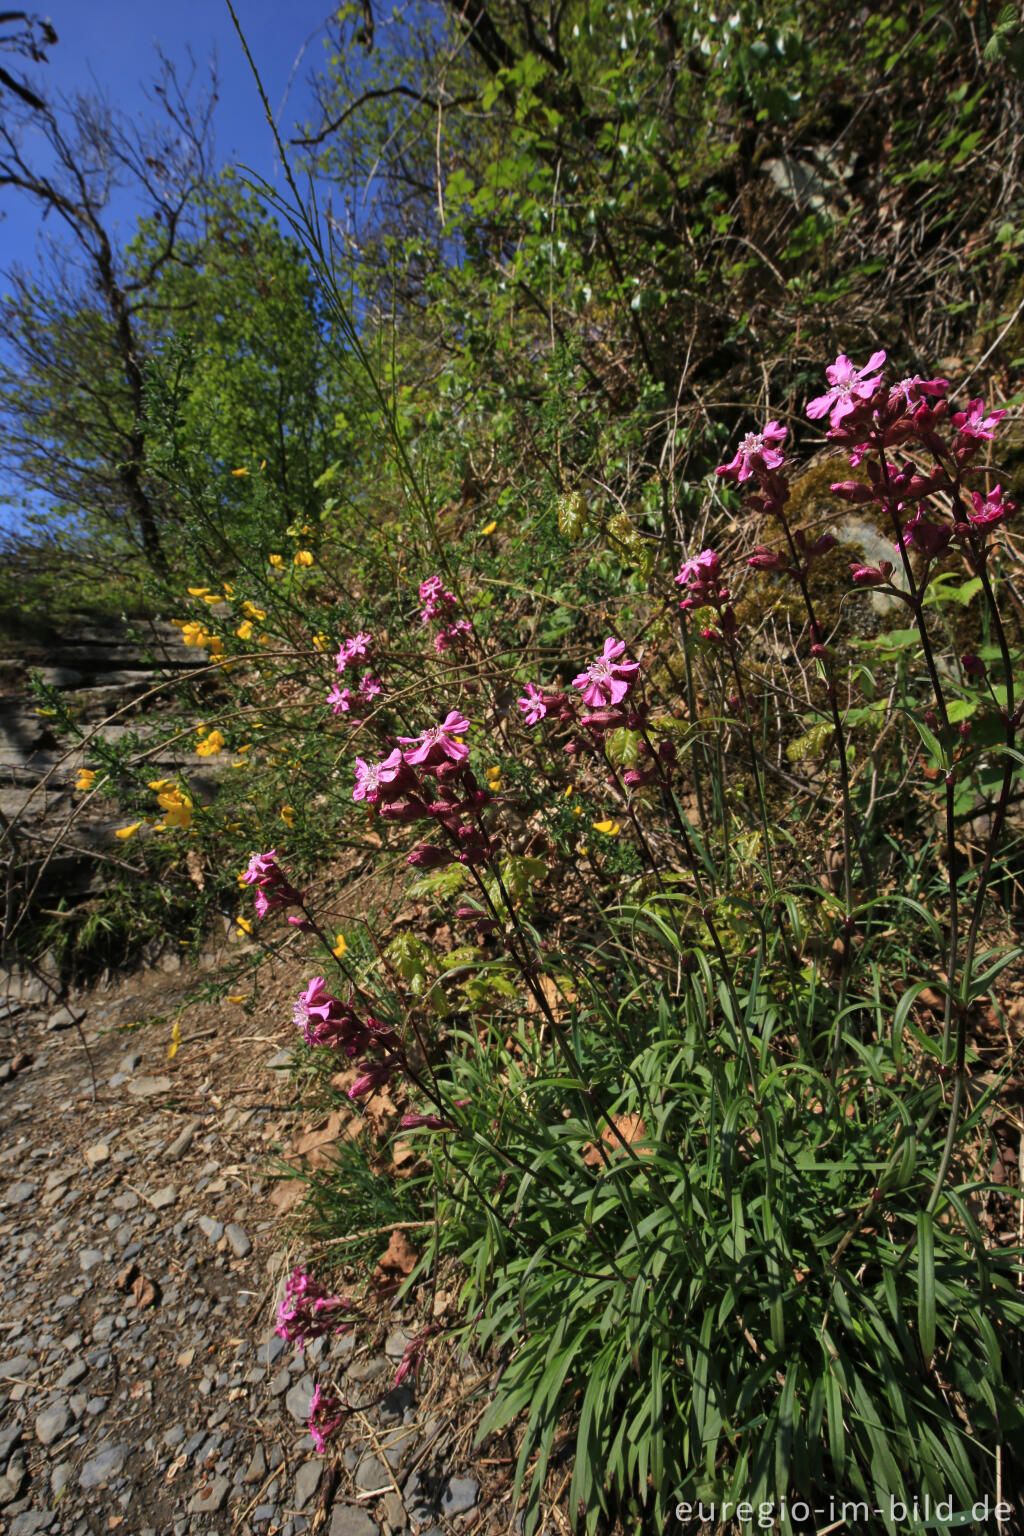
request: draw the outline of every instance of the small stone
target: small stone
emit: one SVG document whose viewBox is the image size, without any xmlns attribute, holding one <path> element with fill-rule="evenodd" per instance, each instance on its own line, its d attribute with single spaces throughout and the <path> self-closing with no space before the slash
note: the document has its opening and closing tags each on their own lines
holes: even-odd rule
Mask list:
<svg viewBox="0 0 1024 1536">
<path fill-rule="evenodd" d="M 229 1223 L 225 1229 L 228 1240 L 237 1258 L 245 1258 L 252 1250 L 252 1244 L 248 1236 L 242 1227 L 235 1223 Z"/>
<path fill-rule="evenodd" d="M 105 1164 L 110 1159 L 110 1149 L 106 1143 L 97 1143 L 85 1149 L 84 1157 L 88 1165 L 92 1168 Z"/>
<path fill-rule="evenodd" d="M 401 1359 L 407 1347 L 415 1336 L 404 1329 L 398 1328 L 388 1335 L 385 1345 L 385 1354 L 392 1359 Z"/>
<path fill-rule="evenodd" d="M 199 1121 L 193 1121 L 184 1127 L 176 1138 L 166 1146 L 163 1152 L 164 1161 L 177 1161 L 190 1147 L 200 1123 Z"/>
<path fill-rule="evenodd" d="M 35 1421 L 35 1435 L 42 1446 L 50 1446 L 62 1436 L 73 1422 L 72 1416 L 66 1404 L 59 1401 L 38 1415 Z"/>
<path fill-rule="evenodd" d="M 96 1454 L 86 1461 L 79 1474 L 79 1483 L 82 1488 L 89 1489 L 104 1485 L 121 1473 L 127 1458 L 127 1447 L 122 1444 L 108 1442 L 99 1448 Z"/>
<path fill-rule="evenodd" d="M 366 1493 L 380 1493 L 392 1488 L 392 1482 L 387 1469 L 376 1456 L 366 1456 L 360 1461 L 355 1474 L 355 1482 L 360 1491 Z"/>
<path fill-rule="evenodd" d="M 294 1503 L 295 1508 L 302 1509 L 314 1495 L 319 1485 L 323 1469 L 323 1461 L 311 1459 L 305 1462 L 298 1470 L 295 1480 Z"/>
<path fill-rule="evenodd" d="M 211 1481 L 198 1489 L 190 1501 L 186 1511 L 190 1514 L 200 1514 L 214 1512 L 222 1507 L 230 1490 L 230 1481 L 225 1477 L 214 1477 Z"/>
<path fill-rule="evenodd" d="M 128 1085 L 128 1092 L 137 1097 L 154 1097 L 166 1094 L 171 1090 L 172 1084 L 171 1079 L 166 1076 L 144 1076 L 133 1079 Z"/>
<path fill-rule="evenodd" d="M 256 1356 L 258 1363 L 268 1366 L 274 1364 L 287 1347 L 285 1339 L 275 1333 L 259 1346 Z"/>
<path fill-rule="evenodd" d="M 384 1508 L 385 1518 L 390 1526 L 395 1530 L 400 1531 L 404 1528 L 406 1521 L 406 1516 L 404 1504 L 400 1496 L 393 1491 L 384 1498 Z"/>
<path fill-rule="evenodd" d="M 12 1521 L 8 1529 L 8 1536 L 34 1536 L 38 1533 L 49 1529 L 56 1517 L 53 1511 L 27 1510 L 18 1514 Z"/>
<path fill-rule="evenodd" d="M 254 1483 L 262 1480 L 266 1473 L 266 1459 L 262 1446 L 258 1446 L 255 1451 L 243 1476 L 243 1481 L 247 1483 Z"/>
<path fill-rule="evenodd" d="M 119 1071 L 128 1074 L 133 1073 L 141 1063 L 143 1058 L 141 1052 L 132 1052 L 122 1057 L 119 1063 Z"/>
<path fill-rule="evenodd" d="M 63 1491 L 70 1481 L 73 1473 L 73 1463 L 69 1461 L 64 1461 L 55 1466 L 51 1473 L 51 1488 L 54 1499 L 60 1498 Z"/>
<path fill-rule="evenodd" d="M 96 1416 L 104 1411 L 107 1405 L 107 1398 L 100 1396 L 94 1396 L 89 1398 L 85 1406 L 85 1411 L 92 1416 Z"/>
<path fill-rule="evenodd" d="M 376 1523 L 365 1510 L 356 1507 L 344 1505 L 335 1505 L 332 1514 L 329 1536 L 380 1536 Z"/>
<path fill-rule="evenodd" d="M 168 1184 L 148 1197 L 148 1202 L 154 1211 L 162 1210 L 173 1204 L 177 1198 L 177 1192 L 175 1187 Z"/>
<path fill-rule="evenodd" d="M 471 1478 L 451 1478 L 442 1491 L 442 1508 L 445 1515 L 450 1517 L 472 1509 L 477 1501 L 479 1490 L 478 1482 Z"/>
<path fill-rule="evenodd" d="M 34 1360 L 27 1354 L 19 1354 L 3 1362 L 0 1366 L 0 1380 L 21 1380 L 34 1373 Z"/>
<path fill-rule="evenodd" d="M 289 1368 L 285 1365 L 281 1367 L 271 1381 L 269 1387 L 271 1397 L 278 1397 L 289 1388 L 291 1380 Z"/>
<path fill-rule="evenodd" d="M 20 1440 L 22 1433 L 22 1426 L 16 1422 L 8 1425 L 0 1430 L 0 1465 L 6 1465 L 11 1453 Z"/>
<path fill-rule="evenodd" d="M 0 1478 L 0 1508 L 6 1507 L 17 1500 L 26 1478 L 26 1469 L 23 1462 L 17 1458 L 13 1458 L 9 1464 L 5 1475 Z"/>
<path fill-rule="evenodd" d="M 8 1188 L 5 1200 L 5 1204 L 20 1204 L 30 1198 L 35 1192 L 37 1185 L 31 1181 L 19 1181 Z"/>
<path fill-rule="evenodd" d="M 361 1383 L 372 1381 L 386 1369 L 386 1362 L 378 1357 L 354 1362 L 348 1369 L 347 1374 L 350 1380 Z"/>
<path fill-rule="evenodd" d="M 91 1248 L 87 1248 L 79 1251 L 79 1266 L 84 1273 L 88 1273 L 99 1264 L 104 1261 L 104 1255 L 98 1250 Z"/>
<path fill-rule="evenodd" d="M 212 1244 L 216 1244 L 224 1234 L 224 1228 L 223 1224 L 206 1215 L 201 1215 L 198 1219 L 198 1227 Z"/>
<path fill-rule="evenodd" d="M 295 1420 L 304 1425 L 308 1423 L 310 1408 L 314 1391 L 314 1382 L 311 1375 L 306 1374 L 288 1390 L 285 1400 L 285 1407 Z"/>
<path fill-rule="evenodd" d="M 57 1381 L 58 1388 L 64 1389 L 74 1385 L 82 1379 L 87 1373 L 87 1365 L 80 1359 L 70 1363 Z"/>
<path fill-rule="evenodd" d="M 123 1212 L 131 1210 L 137 1207 L 140 1203 L 138 1195 L 130 1190 L 125 1190 L 114 1198 L 111 1203 L 114 1209 Z"/>
</svg>

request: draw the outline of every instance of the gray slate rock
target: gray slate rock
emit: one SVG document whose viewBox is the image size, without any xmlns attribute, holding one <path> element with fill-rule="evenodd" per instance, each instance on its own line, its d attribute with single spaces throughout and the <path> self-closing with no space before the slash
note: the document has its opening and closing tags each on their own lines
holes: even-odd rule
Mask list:
<svg viewBox="0 0 1024 1536">
<path fill-rule="evenodd" d="M 215 1512 L 223 1506 L 231 1487 L 228 1477 L 215 1477 L 205 1486 L 196 1491 L 189 1503 L 187 1513 L 192 1514 L 199 1514 Z"/>
<path fill-rule="evenodd" d="M 237 1258 L 245 1258 L 252 1250 L 252 1243 L 243 1228 L 236 1223 L 229 1223 L 225 1230 L 230 1245 Z"/>
<path fill-rule="evenodd" d="M 329 1536 L 380 1536 L 376 1523 L 365 1510 L 353 1506 L 335 1505 L 329 1529 Z"/>
<path fill-rule="evenodd" d="M 128 1092 L 137 1097 L 154 1097 L 168 1093 L 172 1087 L 171 1079 L 166 1076 L 143 1076 L 133 1079 L 128 1085 Z"/>
<path fill-rule="evenodd" d="M 66 1403 L 57 1402 L 38 1415 L 35 1422 L 36 1439 L 44 1446 L 50 1446 L 62 1436 L 74 1421 Z"/>
<path fill-rule="evenodd" d="M 320 1482 L 323 1470 L 323 1463 L 317 1459 L 312 1459 L 302 1464 L 295 1478 L 294 1501 L 295 1508 L 301 1510 L 315 1494 Z"/>
<path fill-rule="evenodd" d="M 444 1487 L 441 1500 L 443 1512 L 449 1517 L 462 1513 L 473 1508 L 477 1502 L 479 1491 L 478 1481 L 471 1478 L 452 1478 Z"/>
<path fill-rule="evenodd" d="M 101 1486 L 119 1475 L 123 1469 L 128 1453 L 126 1445 L 109 1442 L 100 1447 L 96 1454 L 84 1463 L 79 1476 L 80 1486 L 87 1489 Z"/>
<path fill-rule="evenodd" d="M 79 1251 L 79 1266 L 83 1272 L 88 1273 L 99 1264 L 103 1262 L 104 1256 L 98 1249 L 86 1248 Z"/>
<path fill-rule="evenodd" d="M 6 1204 L 20 1204 L 30 1198 L 38 1187 L 33 1181 L 19 1181 L 8 1188 L 5 1199 Z"/>
<path fill-rule="evenodd" d="M 309 1413 L 315 1386 L 312 1376 L 307 1374 L 289 1389 L 285 1397 L 285 1407 L 296 1421 L 304 1425 L 308 1423 Z"/>
<path fill-rule="evenodd" d="M 198 1219 L 198 1227 L 212 1244 L 219 1242 L 224 1233 L 224 1228 L 223 1224 L 206 1215 L 201 1215 Z"/>
<path fill-rule="evenodd" d="M 10 1536 L 36 1536 L 36 1533 L 48 1530 L 52 1525 L 56 1517 L 53 1511 L 27 1510 L 18 1514 L 12 1521 L 8 1529 Z"/>
<path fill-rule="evenodd" d="M 176 1138 L 168 1144 L 163 1153 L 164 1161 L 177 1161 L 190 1147 L 200 1123 L 199 1121 L 193 1121 L 184 1127 Z"/>
<path fill-rule="evenodd" d="M 35 1366 L 32 1357 L 27 1354 L 20 1354 L 9 1358 L 0 1365 L 0 1380 L 20 1380 L 34 1373 Z"/>
<path fill-rule="evenodd" d="M 366 1456 L 360 1462 L 356 1470 L 355 1477 L 356 1486 L 364 1493 L 380 1493 L 392 1489 L 392 1481 L 388 1470 L 376 1456 Z"/>
</svg>

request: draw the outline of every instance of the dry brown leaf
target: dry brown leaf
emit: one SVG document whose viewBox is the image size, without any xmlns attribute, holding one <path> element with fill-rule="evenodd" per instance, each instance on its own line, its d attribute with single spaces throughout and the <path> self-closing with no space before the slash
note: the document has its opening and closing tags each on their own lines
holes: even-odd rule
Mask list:
<svg viewBox="0 0 1024 1536">
<path fill-rule="evenodd" d="M 186 866 L 189 877 L 200 891 L 205 890 L 205 879 L 201 858 L 197 850 L 189 849 L 186 856 Z"/>
<path fill-rule="evenodd" d="M 391 1233 L 387 1249 L 378 1259 L 374 1279 L 379 1283 L 388 1283 L 409 1275 L 412 1271 L 418 1259 L 418 1255 L 400 1230 Z"/>
<path fill-rule="evenodd" d="M 156 1305 L 159 1298 L 158 1288 L 154 1282 L 141 1273 L 134 1280 L 131 1287 L 132 1294 L 135 1306 L 141 1309 Z"/>
<path fill-rule="evenodd" d="M 641 1117 L 631 1115 L 611 1117 L 615 1130 L 607 1124 L 602 1131 L 601 1140 L 608 1156 L 623 1155 L 625 1151 L 623 1143 L 631 1145 L 635 1142 L 643 1139 L 647 1131 Z M 594 1168 L 606 1160 L 595 1143 L 587 1143 L 584 1149 L 583 1156 L 584 1165 Z M 651 1155 L 650 1149 L 642 1149 L 637 1155 Z"/>
<path fill-rule="evenodd" d="M 286 1214 L 295 1209 L 301 1202 L 305 1195 L 307 1187 L 305 1181 L 298 1179 L 285 1179 L 275 1183 L 268 1196 L 269 1201 L 280 1214 Z"/>
</svg>

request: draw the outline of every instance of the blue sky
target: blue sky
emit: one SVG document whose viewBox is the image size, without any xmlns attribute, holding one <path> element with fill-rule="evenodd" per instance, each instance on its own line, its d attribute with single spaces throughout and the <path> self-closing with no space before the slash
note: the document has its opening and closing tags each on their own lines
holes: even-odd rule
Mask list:
<svg viewBox="0 0 1024 1536">
<path fill-rule="evenodd" d="M 19 68 L 21 61 L 9 55 L 4 61 L 18 73 L 26 73 L 48 98 L 58 93 L 99 92 L 127 114 L 154 115 L 142 89 L 157 71 L 157 43 L 186 78 L 189 49 L 203 75 L 209 57 L 216 55 L 220 86 L 215 119 L 216 152 L 219 163 L 246 164 L 277 186 L 282 184 L 271 132 L 267 125 L 252 77 L 224 0 L 50 0 L 49 17 L 60 38 L 44 66 Z M 236 0 L 236 9 L 285 140 L 297 120 L 306 121 L 312 112 L 309 75 L 323 65 L 325 24 L 333 12 L 328 0 Z M 3 190 L 0 194 L 0 269 L 16 263 L 31 267 L 42 226 L 39 211 L 28 199 Z M 133 213 L 129 199 L 115 205 L 125 235 L 130 232 Z M 0 525 L 11 523 L 0 506 Z"/>
</svg>

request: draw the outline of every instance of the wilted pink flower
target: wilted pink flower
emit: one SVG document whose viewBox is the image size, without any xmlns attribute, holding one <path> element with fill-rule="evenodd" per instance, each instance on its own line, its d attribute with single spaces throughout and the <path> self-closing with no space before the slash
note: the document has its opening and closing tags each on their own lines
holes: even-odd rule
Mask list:
<svg viewBox="0 0 1024 1536">
<path fill-rule="evenodd" d="M 399 1053 L 385 1057 L 382 1061 L 363 1064 L 363 1072 L 353 1083 L 348 1092 L 349 1099 L 357 1099 L 372 1093 L 389 1082 L 391 1078 L 404 1064 L 404 1057 Z"/>
<path fill-rule="evenodd" d="M 987 674 L 987 669 L 984 662 L 974 653 L 967 652 L 960 656 L 961 666 L 968 675 L 975 678 L 984 678 Z"/>
<path fill-rule="evenodd" d="M 968 513 L 968 520 L 974 526 L 980 528 L 992 527 L 1003 521 L 1016 510 L 1016 503 L 1003 497 L 1001 486 L 997 486 L 984 497 L 978 492 L 971 492 L 974 511 Z"/>
<path fill-rule="evenodd" d="M 898 542 L 898 547 L 914 546 L 927 556 L 933 558 L 947 550 L 952 538 L 952 529 L 948 526 L 931 523 L 920 509 L 913 519 L 904 524 L 901 538 Z"/>
<path fill-rule="evenodd" d="M 1007 414 L 1005 410 L 994 411 L 986 418 L 984 402 L 979 398 L 970 402 L 966 411 L 953 413 L 952 423 L 962 438 L 974 440 L 991 440 L 994 436 L 994 430 Z"/>
<path fill-rule="evenodd" d="M 787 435 L 787 429 L 775 420 L 768 422 L 761 433 L 748 433 L 741 442 L 734 457 L 728 464 L 719 466 L 716 471 L 717 476 L 730 478 L 742 483 L 760 471 L 776 469 L 784 463 L 784 454 L 774 445 L 783 443 Z"/>
<path fill-rule="evenodd" d="M 828 413 L 832 430 L 838 430 L 844 418 L 851 414 L 861 402 L 872 396 L 881 379 L 876 372 L 885 361 L 886 355 L 884 349 L 874 352 L 865 366 L 857 370 L 845 354 L 839 355 L 834 364 L 826 367 L 826 379 L 831 387 L 825 394 L 810 401 L 805 412 L 812 419 L 817 419 Z"/>
<path fill-rule="evenodd" d="M 401 1119 L 401 1128 L 407 1130 L 421 1128 L 450 1131 L 457 1128 L 451 1120 L 432 1114 L 406 1114 Z"/>
<path fill-rule="evenodd" d="M 336 659 L 338 673 L 343 673 L 348 667 L 359 661 L 368 659 L 372 652 L 373 642 L 371 635 L 367 632 L 360 632 L 355 636 L 343 641 Z"/>
<path fill-rule="evenodd" d="M 241 878 L 244 883 L 258 886 L 255 906 L 256 914 L 262 918 L 270 911 L 283 909 L 289 906 L 301 904 L 304 892 L 293 887 L 276 862 L 276 849 L 264 854 L 253 854 L 247 869 Z"/>
<path fill-rule="evenodd" d="M 331 705 L 332 711 L 336 716 L 342 713 L 348 713 L 351 709 L 355 697 L 347 686 L 342 688 L 335 683 L 327 697 L 327 702 Z"/>
<path fill-rule="evenodd" d="M 328 1440 L 342 1424 L 345 1416 L 345 1411 L 340 1399 L 333 1393 L 323 1391 L 318 1383 L 315 1387 L 310 1404 L 308 1427 L 316 1452 L 321 1455 L 325 1454 Z"/>
<path fill-rule="evenodd" d="M 410 1373 L 415 1377 L 422 1359 L 426 1343 L 435 1329 L 429 1325 L 423 1332 L 410 1340 L 405 1349 L 395 1377 L 394 1385 L 398 1388 Z"/>
<path fill-rule="evenodd" d="M 602 655 L 573 680 L 573 687 L 581 691 L 584 702 L 593 708 L 600 708 L 620 704 L 630 690 L 639 672 L 639 664 L 625 657 L 625 642 L 610 637 L 605 641 Z"/>
<path fill-rule="evenodd" d="M 307 1043 L 311 1046 L 328 1046 L 341 1049 L 350 1059 L 365 1050 L 372 1039 L 369 1029 L 359 1020 L 351 1007 L 341 1002 L 328 992 L 324 977 L 314 977 L 294 1004 L 294 1023 L 302 1029 Z"/>
<path fill-rule="evenodd" d="M 466 619 L 460 619 L 440 630 L 433 640 L 434 648 L 437 653 L 441 654 L 456 645 L 463 643 L 472 630 L 471 623 Z"/>
<path fill-rule="evenodd" d="M 455 738 L 469 731 L 470 723 L 458 710 L 451 710 L 442 723 L 430 728 L 416 738 L 397 738 L 402 744 L 415 746 L 415 750 L 405 754 L 405 762 L 411 766 L 433 767 L 447 760 L 457 763 L 465 761 L 469 755 L 469 748 Z"/>
<path fill-rule="evenodd" d="M 445 867 L 454 862 L 455 856 L 447 850 L 424 843 L 407 854 L 406 862 L 413 867 L 429 870 Z"/>
<path fill-rule="evenodd" d="M 400 750 L 397 746 L 387 758 L 373 765 L 369 765 L 358 756 L 355 760 L 355 769 L 356 781 L 352 797 L 356 801 L 364 800 L 371 805 L 376 804 L 384 792 L 403 776 L 404 760 Z"/>
<path fill-rule="evenodd" d="M 307 1340 L 336 1332 L 341 1333 L 350 1331 L 352 1324 L 339 1315 L 351 1310 L 351 1303 L 342 1297 L 331 1295 L 301 1267 L 296 1267 L 286 1283 L 285 1295 L 278 1309 L 276 1333 L 290 1343 L 303 1347 Z"/>
<path fill-rule="evenodd" d="M 876 499 L 876 492 L 869 486 L 859 481 L 844 481 L 831 484 L 830 491 L 845 501 L 856 504 L 863 504 Z"/>
</svg>

